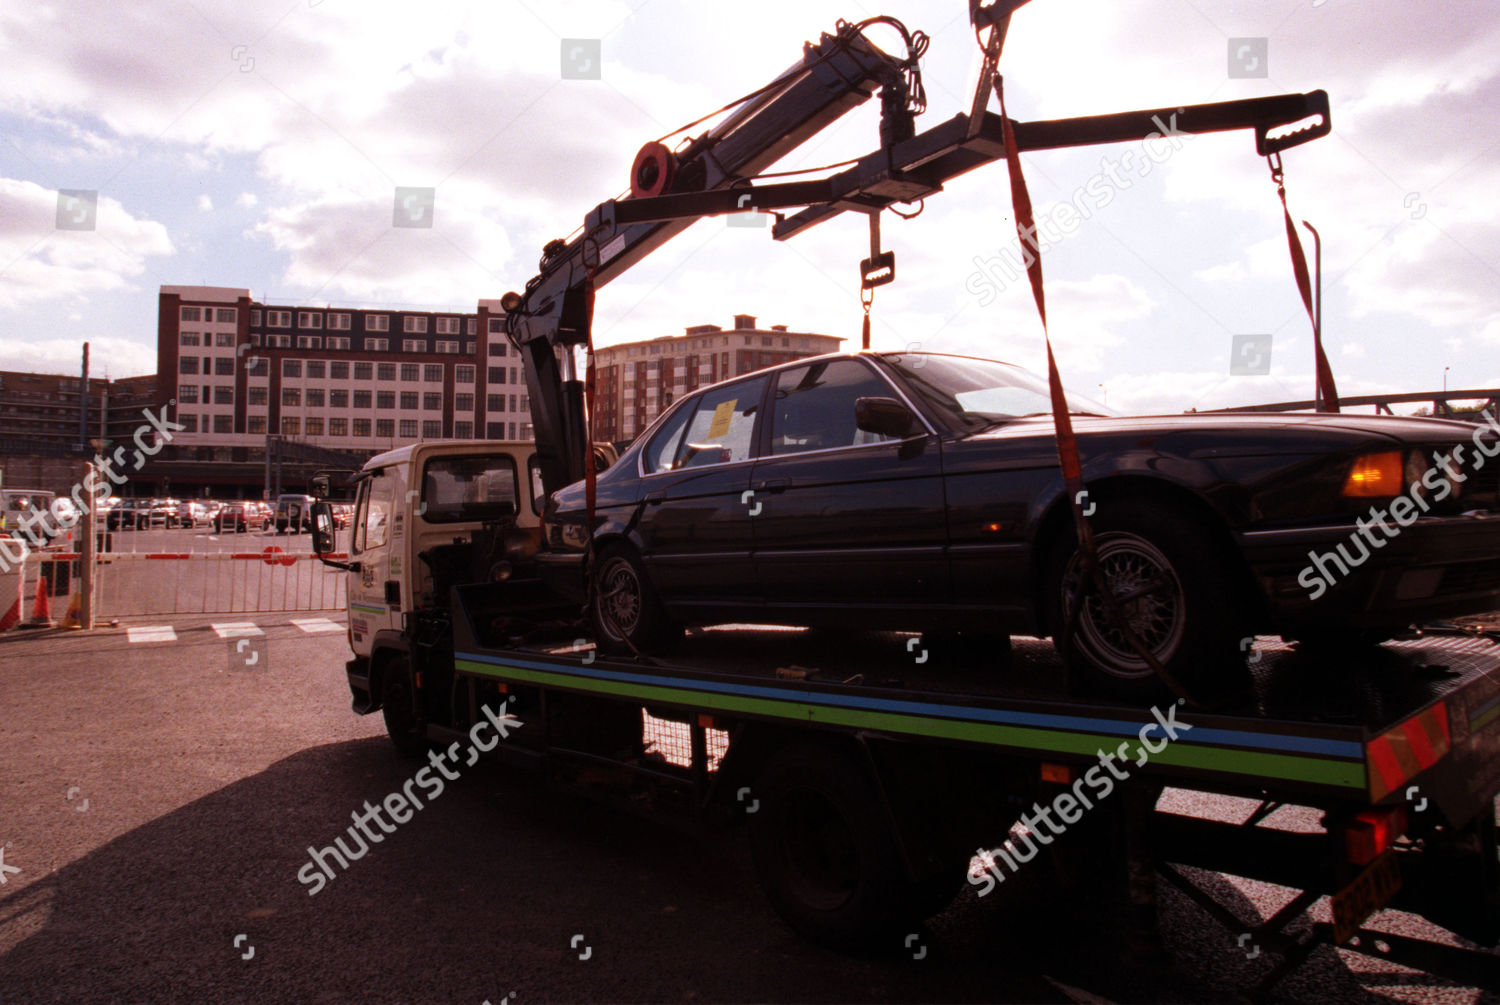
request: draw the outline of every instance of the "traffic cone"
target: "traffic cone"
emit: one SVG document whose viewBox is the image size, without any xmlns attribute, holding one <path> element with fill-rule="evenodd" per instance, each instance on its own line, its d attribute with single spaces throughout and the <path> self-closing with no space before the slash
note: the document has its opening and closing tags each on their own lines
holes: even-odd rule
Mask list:
<svg viewBox="0 0 1500 1005">
<path fill-rule="evenodd" d="M 19 627 L 25 628 L 49 628 L 53 626 L 50 608 L 50 599 L 45 576 L 39 576 L 36 598 L 34 604 L 32 617 Z"/>
<path fill-rule="evenodd" d="M 67 629 L 81 629 L 82 597 L 81 589 L 73 593 L 64 618 L 59 623 L 59 627 Z"/>
</svg>

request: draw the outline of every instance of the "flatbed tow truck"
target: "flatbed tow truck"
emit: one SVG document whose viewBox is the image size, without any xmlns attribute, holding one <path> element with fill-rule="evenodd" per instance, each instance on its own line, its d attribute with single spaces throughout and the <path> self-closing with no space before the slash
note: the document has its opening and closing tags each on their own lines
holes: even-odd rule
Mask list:
<svg viewBox="0 0 1500 1005">
<path fill-rule="evenodd" d="M 1004 895 L 1007 870 L 1053 868 L 1110 890 L 1127 918 L 1121 951 L 1149 957 L 1160 945 L 1154 905 L 1159 874 L 1235 931 L 1245 927 L 1181 871 L 1193 867 L 1279 884 L 1297 892 L 1282 909 L 1244 935 L 1281 958 L 1263 978 L 1264 993 L 1321 944 L 1384 946 L 1385 958 L 1489 988 L 1500 987 L 1497 957 L 1360 928 L 1381 907 L 1410 910 L 1483 947 L 1500 943 L 1500 857 L 1495 802 L 1500 789 L 1500 644 L 1488 634 L 1426 634 L 1339 659 L 1260 638 L 1248 657 L 1254 686 L 1223 707 L 1134 704 L 1076 696 L 1047 640 L 1013 639 L 1009 645 L 874 632 L 854 635 L 749 626 L 698 628 L 663 659 L 605 657 L 581 633 L 578 609 L 543 589 L 534 558 L 545 545 L 539 524 L 547 494 L 586 476 L 592 456 L 573 348 L 588 345 L 593 290 L 701 215 L 755 208 L 808 206 L 773 229 L 782 238 L 846 209 L 869 213 L 940 190 L 942 180 L 1005 156 L 999 117 L 976 107 L 920 136 L 910 129 L 915 37 L 903 62 L 865 42 L 861 23 L 807 46 L 803 59 L 677 153 L 651 143 L 637 160 L 632 198 L 601 203 L 576 239 L 549 244 L 538 278 L 506 299 L 511 337 L 525 355 L 537 439 L 534 444 L 420 444 L 371 459 L 360 476 L 348 561 L 352 659 L 347 667 L 356 713 L 382 711 L 396 747 L 414 756 L 463 738 L 500 708 L 518 724 L 490 754 L 623 808 L 715 826 L 744 823 L 762 886 L 775 910 L 799 933 L 832 946 L 893 949 L 967 885 Z M 1319 93 L 1014 126 L 1025 150 L 1142 137 L 1166 114 L 1185 132 L 1254 127 L 1260 147 L 1285 148 L 1327 131 L 1327 97 Z M 880 150 L 830 179 L 753 187 L 746 180 L 879 89 L 883 110 Z M 1258 809 L 1234 823 L 1165 810 L 1163 789 L 1251 798 Z M 1017 2 L 970 3 L 976 28 L 990 33 L 989 69 Z M 332 514 L 315 506 L 315 551 L 334 555 Z M 1331 921 L 1288 931 L 1321 897 L 1332 896 Z M 1279 809 L 1307 808 L 1313 826 L 1282 827 Z M 865 279 L 878 283 L 882 256 L 873 248 Z"/>
</svg>

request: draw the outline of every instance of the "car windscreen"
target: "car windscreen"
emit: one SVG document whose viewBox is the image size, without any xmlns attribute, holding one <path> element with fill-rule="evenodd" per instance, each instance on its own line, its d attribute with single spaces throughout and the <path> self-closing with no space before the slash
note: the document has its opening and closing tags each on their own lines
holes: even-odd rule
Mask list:
<svg viewBox="0 0 1500 1005">
<path fill-rule="evenodd" d="M 1020 367 L 984 359 L 930 354 L 892 353 L 882 357 L 898 370 L 910 388 L 933 407 L 964 427 L 980 428 L 1027 416 L 1052 415 L 1049 387 L 1045 379 Z M 1079 395 L 1068 393 L 1069 414 L 1115 415 L 1101 404 Z"/>
<path fill-rule="evenodd" d="M 429 460 L 424 467 L 421 518 L 429 523 L 487 521 L 513 516 L 518 512 L 518 487 L 516 463 L 508 454 L 439 457 Z"/>
</svg>

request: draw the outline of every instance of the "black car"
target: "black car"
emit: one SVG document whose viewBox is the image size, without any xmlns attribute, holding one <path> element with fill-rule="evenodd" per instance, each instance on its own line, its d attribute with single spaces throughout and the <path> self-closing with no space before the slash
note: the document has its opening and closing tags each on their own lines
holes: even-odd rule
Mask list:
<svg viewBox="0 0 1500 1005">
<path fill-rule="evenodd" d="M 1118 691 L 1149 683 L 1153 670 L 1137 643 L 1182 681 L 1244 658 L 1244 643 L 1255 634 L 1279 634 L 1312 643 L 1383 640 L 1417 622 L 1500 608 L 1500 519 L 1496 519 L 1500 463 L 1483 464 L 1500 446 L 1492 430 L 1463 422 L 1346 414 L 1226 413 L 1117 417 L 1089 401 L 1070 397 L 1100 565 L 1121 616 L 1111 616 L 1092 578 L 1083 583 L 1071 514 L 1060 472 L 1047 384 L 1026 370 L 990 360 L 932 354 L 865 353 L 800 360 L 684 395 L 599 478 L 588 593 L 598 641 L 610 650 L 658 648 L 681 624 L 738 621 L 834 627 L 1065 636 L 1068 662 Z M 586 540 L 584 487 L 580 482 L 554 494 L 546 514 L 550 551 L 542 572 L 553 587 L 582 600 Z"/>
</svg>

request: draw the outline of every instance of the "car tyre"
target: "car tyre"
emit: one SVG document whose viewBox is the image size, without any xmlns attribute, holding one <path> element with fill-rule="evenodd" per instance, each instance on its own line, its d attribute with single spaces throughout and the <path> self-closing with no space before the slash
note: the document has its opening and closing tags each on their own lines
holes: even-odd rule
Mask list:
<svg viewBox="0 0 1500 1005">
<path fill-rule="evenodd" d="M 1235 558 L 1205 527 L 1185 514 L 1143 500 L 1119 500 L 1099 505 L 1099 515 L 1091 519 L 1100 565 L 1139 640 L 1181 687 L 1197 698 L 1212 701 L 1246 685 L 1248 678 L 1239 641 L 1248 634 L 1245 598 L 1234 570 Z M 1077 594 L 1082 573 L 1076 538 L 1070 526 L 1052 553 L 1046 585 L 1047 619 L 1059 651 L 1075 674 L 1096 691 L 1126 698 L 1152 698 L 1163 694 L 1165 682 L 1157 680 L 1154 668 L 1136 653 L 1125 633 L 1114 627 L 1094 583 L 1086 584 L 1075 630 L 1064 640 L 1071 599 Z"/>
<path fill-rule="evenodd" d="M 778 915 L 795 931 L 814 942 L 844 950 L 870 950 L 895 947 L 899 932 L 910 929 L 926 914 L 934 913 L 931 894 L 909 881 L 898 845 L 882 809 L 882 797 L 865 766 L 844 750 L 804 743 L 778 751 L 758 773 L 750 789 L 754 810 L 746 815 L 753 861 L 764 893 Z"/>
<path fill-rule="evenodd" d="M 678 634 L 635 552 L 627 547 L 613 546 L 601 550 L 593 564 L 589 610 L 596 642 L 603 651 L 614 653 L 630 653 L 632 649 L 644 652 L 659 648 L 672 640 Z"/>
<path fill-rule="evenodd" d="M 383 720 L 389 737 L 402 757 L 412 760 L 422 759 L 429 748 L 424 731 L 412 710 L 411 677 L 405 660 L 398 657 L 389 657 L 385 662 L 381 685 L 381 704 Z"/>
</svg>

